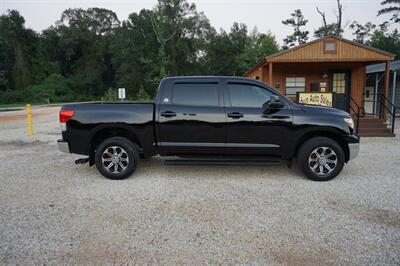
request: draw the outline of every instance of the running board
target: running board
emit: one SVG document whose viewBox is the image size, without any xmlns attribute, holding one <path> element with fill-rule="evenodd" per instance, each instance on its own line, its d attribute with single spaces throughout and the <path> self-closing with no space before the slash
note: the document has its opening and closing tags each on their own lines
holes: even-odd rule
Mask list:
<svg viewBox="0 0 400 266">
<path fill-rule="evenodd" d="M 243 159 L 245 158 L 236 159 L 228 158 L 230 159 L 216 158 L 180 158 L 178 159 L 168 159 L 164 161 L 165 166 L 166 165 L 262 165 L 266 166 L 279 165 L 283 164 L 281 160 L 276 160 L 254 159 Z"/>
</svg>

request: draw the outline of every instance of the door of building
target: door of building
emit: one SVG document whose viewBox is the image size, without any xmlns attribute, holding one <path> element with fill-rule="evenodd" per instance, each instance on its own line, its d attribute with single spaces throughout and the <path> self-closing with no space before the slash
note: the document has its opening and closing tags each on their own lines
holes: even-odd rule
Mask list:
<svg viewBox="0 0 400 266">
<path fill-rule="evenodd" d="M 330 82 L 331 84 L 332 91 L 333 93 L 334 91 L 335 95 L 333 102 L 333 107 L 342 110 L 349 112 L 350 96 L 350 73 L 348 72 L 342 71 L 344 72 L 336 72 L 332 73 Z"/>
<path fill-rule="evenodd" d="M 373 114 L 374 112 L 374 100 L 375 96 L 374 91 L 374 87 L 365 87 L 364 96 L 364 109 L 366 114 Z"/>
</svg>

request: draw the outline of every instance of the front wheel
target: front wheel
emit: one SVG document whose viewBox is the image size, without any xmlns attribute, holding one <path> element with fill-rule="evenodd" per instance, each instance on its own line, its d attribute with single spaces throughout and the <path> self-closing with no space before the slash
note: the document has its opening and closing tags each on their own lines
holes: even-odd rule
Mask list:
<svg viewBox="0 0 400 266">
<path fill-rule="evenodd" d="M 299 166 L 305 175 L 310 179 L 316 181 L 327 181 L 332 179 L 336 177 L 342 170 L 344 165 L 345 159 L 345 155 L 343 150 L 339 144 L 333 140 L 329 138 L 323 137 L 315 137 L 305 142 L 300 148 L 297 157 L 298 163 L 299 161 Z"/>
<path fill-rule="evenodd" d="M 121 179 L 127 178 L 135 171 L 140 157 L 139 156 L 138 151 L 135 145 L 129 140 L 125 138 L 121 137 L 112 137 L 107 139 L 100 143 L 96 150 L 95 155 L 95 160 L 96 166 L 98 170 L 101 174 L 107 178 L 116 180 Z"/>
</svg>

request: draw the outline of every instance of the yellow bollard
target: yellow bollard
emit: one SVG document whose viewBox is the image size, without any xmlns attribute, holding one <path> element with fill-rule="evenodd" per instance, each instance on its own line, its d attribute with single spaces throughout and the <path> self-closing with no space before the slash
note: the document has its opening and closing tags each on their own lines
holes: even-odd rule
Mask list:
<svg viewBox="0 0 400 266">
<path fill-rule="evenodd" d="M 28 136 L 32 136 L 33 132 L 32 131 L 32 121 L 31 106 L 32 105 L 28 104 L 26 106 L 27 113 L 28 125 Z"/>
</svg>

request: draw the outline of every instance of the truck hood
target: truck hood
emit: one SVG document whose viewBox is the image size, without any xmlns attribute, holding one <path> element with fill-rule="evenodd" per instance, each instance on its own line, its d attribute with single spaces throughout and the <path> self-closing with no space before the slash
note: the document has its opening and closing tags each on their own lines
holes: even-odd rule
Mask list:
<svg viewBox="0 0 400 266">
<path fill-rule="evenodd" d="M 312 113 L 317 114 L 315 113 L 322 114 L 331 115 L 341 117 L 350 117 L 352 116 L 348 113 L 344 111 L 338 109 L 327 107 L 314 106 L 306 105 L 299 105 L 304 111 L 308 113 Z"/>
</svg>

